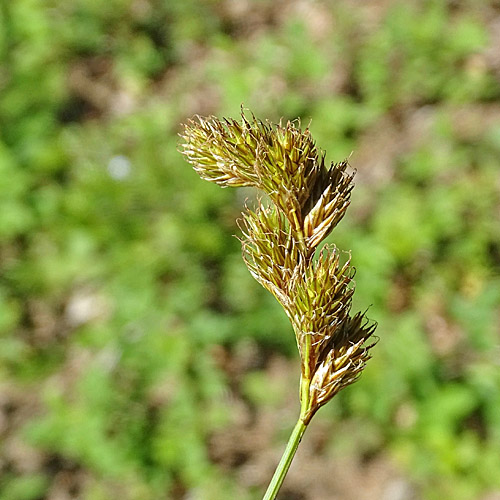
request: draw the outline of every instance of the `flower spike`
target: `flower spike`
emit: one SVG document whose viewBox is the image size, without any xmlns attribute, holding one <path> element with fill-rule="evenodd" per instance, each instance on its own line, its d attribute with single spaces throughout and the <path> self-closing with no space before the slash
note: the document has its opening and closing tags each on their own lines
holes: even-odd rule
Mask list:
<svg viewBox="0 0 500 500">
<path fill-rule="evenodd" d="M 367 344 L 376 327 L 367 320 L 364 313 L 351 314 L 351 302 L 354 292 L 353 269 L 350 265 L 350 256 L 343 264 L 337 247 L 325 245 L 318 250 L 320 244 L 340 222 L 349 206 L 354 174 L 347 174 L 347 160 L 326 168 L 324 154 L 318 150 L 308 128 L 301 130 L 300 125 L 289 121 L 283 125 L 246 117 L 242 110 L 241 120 L 197 117 L 184 125 L 182 153 L 202 178 L 225 187 L 253 186 L 261 190 L 272 203 L 267 207 L 260 201 L 257 210 L 246 209 L 240 222 L 243 258 L 252 276 L 276 297 L 290 320 L 294 331 L 301 361 L 300 397 L 301 415 L 263 500 L 271 500 L 276 497 L 304 431 L 315 413 L 341 390 L 358 379 L 368 359 L 374 343 Z"/>
</svg>

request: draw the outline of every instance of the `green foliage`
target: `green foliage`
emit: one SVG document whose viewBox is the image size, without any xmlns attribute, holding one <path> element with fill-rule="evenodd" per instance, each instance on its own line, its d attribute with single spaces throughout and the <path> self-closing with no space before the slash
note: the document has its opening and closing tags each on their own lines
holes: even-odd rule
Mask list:
<svg viewBox="0 0 500 500">
<path fill-rule="evenodd" d="M 391 106 L 395 103 L 406 104 L 432 102 L 449 99 L 462 102 L 487 96 L 495 87 L 488 75 L 479 74 L 463 65 L 466 57 L 479 51 L 486 45 L 486 34 L 480 24 L 466 14 L 456 19 L 451 18 L 445 3 L 438 1 L 428 1 L 426 5 L 398 3 L 393 7 L 384 20 L 384 25 L 368 41 L 359 54 L 358 76 L 360 88 L 368 104 L 380 109 Z"/>
<path fill-rule="evenodd" d="M 252 280 L 242 263 L 234 222 L 252 191 L 241 195 L 200 181 L 177 152 L 179 124 L 194 113 L 236 116 L 242 103 L 272 120 L 301 118 L 333 162 L 349 157 L 358 172 L 351 211 L 336 229 L 335 241 L 339 248 L 351 248 L 358 286 L 353 305 L 377 320 L 381 342 L 358 384 L 339 394 L 335 404 L 320 411 L 317 418 L 350 431 L 332 434 L 327 450 L 389 455 L 424 498 L 476 499 L 500 488 L 500 380 L 498 364 L 500 241 L 498 174 L 500 135 L 495 101 L 500 95 L 488 24 L 498 18 L 490 2 L 394 2 L 385 10 L 348 2 L 310 2 L 278 12 L 271 1 L 254 2 L 247 12 L 232 11 L 225 2 L 192 0 L 181 2 L 15 0 L 0 7 L 0 499 L 31 500 L 48 497 L 70 476 L 76 495 L 91 500 L 155 500 L 159 498 L 258 498 L 263 484 L 243 480 L 238 468 L 217 463 L 211 451 L 211 437 L 237 422 L 237 401 L 248 401 L 255 414 L 280 404 L 258 394 L 259 385 L 266 391 L 270 356 L 294 357 L 296 346 L 283 311 Z M 232 362 L 251 344 L 255 354 L 237 370 Z M 275 379 L 268 393 L 283 393 Z"/>
</svg>

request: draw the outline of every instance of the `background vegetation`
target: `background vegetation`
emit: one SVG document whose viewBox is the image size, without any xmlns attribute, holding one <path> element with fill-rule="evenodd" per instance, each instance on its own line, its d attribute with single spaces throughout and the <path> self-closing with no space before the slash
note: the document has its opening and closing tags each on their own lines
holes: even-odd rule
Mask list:
<svg viewBox="0 0 500 500">
<path fill-rule="evenodd" d="M 241 259 L 235 220 L 251 191 L 225 190 L 200 180 L 177 152 L 179 124 L 195 113 L 237 116 L 242 102 L 262 118 L 301 118 L 331 161 L 349 157 L 358 171 L 351 209 L 330 239 L 351 252 L 357 269 L 356 309 L 368 307 L 381 339 L 361 380 L 320 411 L 306 436 L 281 494 L 282 500 L 389 499 L 499 499 L 500 491 L 500 7 L 495 0 L 388 1 L 104 0 L 17 0 L 0 4 L 0 498 L 7 500 L 55 500 L 260 499 L 297 415 L 298 362 L 292 331 L 279 305 L 250 277 Z"/>
</svg>

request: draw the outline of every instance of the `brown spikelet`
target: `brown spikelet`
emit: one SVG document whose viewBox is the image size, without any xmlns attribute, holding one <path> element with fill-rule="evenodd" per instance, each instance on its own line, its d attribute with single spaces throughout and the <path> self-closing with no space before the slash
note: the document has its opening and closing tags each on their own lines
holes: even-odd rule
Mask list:
<svg viewBox="0 0 500 500">
<path fill-rule="evenodd" d="M 352 317 L 348 317 L 332 335 L 327 345 L 325 345 L 318 363 L 315 369 L 310 388 L 310 410 L 303 419 L 307 423 L 319 408 L 325 404 L 342 389 L 357 380 L 365 366 L 366 362 L 370 357 L 369 351 L 374 344 L 366 345 L 366 341 L 372 336 L 377 324 L 370 324 L 361 312 Z"/>
</svg>

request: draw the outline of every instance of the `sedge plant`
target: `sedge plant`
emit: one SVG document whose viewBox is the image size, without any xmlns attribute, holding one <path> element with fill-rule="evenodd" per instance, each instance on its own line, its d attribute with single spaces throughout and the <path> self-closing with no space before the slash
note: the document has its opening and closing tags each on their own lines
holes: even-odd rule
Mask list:
<svg viewBox="0 0 500 500">
<path fill-rule="evenodd" d="M 286 475 L 305 430 L 318 409 L 334 397 L 340 390 L 357 380 L 370 356 L 369 352 L 374 343 L 367 343 L 376 328 L 362 313 L 351 314 L 351 302 L 354 291 L 353 270 L 348 259 L 342 264 L 339 250 L 334 246 L 321 244 L 343 217 L 350 202 L 354 174 L 346 172 L 349 164 L 345 161 L 326 167 L 324 153 L 317 148 L 308 128 L 301 130 L 299 123 L 274 124 L 254 118 L 248 119 L 242 111 L 241 120 L 197 117 L 186 124 L 181 135 L 184 141 L 181 152 L 202 178 L 224 187 L 252 186 L 263 192 L 268 202 L 258 201 L 256 210 L 247 207 L 240 222 L 243 258 L 252 276 L 276 297 L 291 322 L 295 335 L 301 362 L 300 387 L 300 415 L 263 500 L 275 499 Z"/>
</svg>

